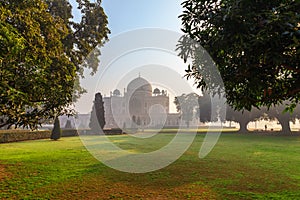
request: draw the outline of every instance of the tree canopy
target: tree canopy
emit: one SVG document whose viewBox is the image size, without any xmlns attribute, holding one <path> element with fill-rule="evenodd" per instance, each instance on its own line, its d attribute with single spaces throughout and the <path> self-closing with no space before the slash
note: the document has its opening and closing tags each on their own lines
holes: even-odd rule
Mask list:
<svg viewBox="0 0 300 200">
<path fill-rule="evenodd" d="M 96 47 L 102 45 L 107 39 L 109 32 L 107 25 L 107 18 L 101 6 L 101 1 L 99 0 L 93 3 L 87 0 L 76 0 L 78 4 L 78 8 L 82 14 L 81 21 L 77 22 L 73 20 L 71 4 L 66 0 L 5 0 L 0 2 L 0 90 L 0 115 L 3 119 L 0 127 L 4 126 L 29 127 L 33 129 L 37 127 L 45 118 L 53 118 L 56 116 L 67 112 L 67 107 L 72 104 L 73 98 L 79 97 L 84 91 L 79 84 L 79 76 L 82 76 L 84 67 L 91 68 L 93 72 L 96 72 L 99 61 L 97 57 L 101 52 Z M 93 51 L 93 55 L 89 54 Z"/>
<path fill-rule="evenodd" d="M 223 79 L 227 101 L 230 105 L 239 110 L 245 109 L 250 110 L 254 107 L 269 106 L 283 103 L 287 100 L 292 103 L 286 108 L 293 109 L 298 104 L 300 97 L 300 1 L 290 0 L 274 0 L 270 1 L 260 0 L 186 0 L 182 3 L 184 10 L 181 19 L 185 36 L 194 40 L 207 50 L 210 55 L 215 62 Z M 197 49 L 186 48 L 183 38 L 179 45 L 180 55 L 185 58 L 191 57 L 194 61 L 187 71 L 187 78 L 193 78 L 198 87 L 204 90 L 219 87 L 218 83 L 208 85 L 203 80 L 208 73 L 206 72 L 212 69 L 204 64 L 197 55 Z"/>
<path fill-rule="evenodd" d="M 191 94 L 183 94 L 180 96 L 175 97 L 174 103 L 176 106 L 177 111 L 181 112 L 180 113 L 181 119 L 185 121 L 188 128 L 189 126 L 189 124 L 193 119 L 195 117 L 197 118 L 199 106 L 198 100 L 199 96 L 198 95 L 194 93 L 189 93 Z"/>
</svg>

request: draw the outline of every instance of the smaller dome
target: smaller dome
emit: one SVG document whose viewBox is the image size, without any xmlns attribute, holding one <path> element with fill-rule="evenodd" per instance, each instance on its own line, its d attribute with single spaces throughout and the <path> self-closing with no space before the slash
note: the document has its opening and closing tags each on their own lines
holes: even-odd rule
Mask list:
<svg viewBox="0 0 300 200">
<path fill-rule="evenodd" d="M 161 91 L 157 88 L 155 88 L 153 92 L 153 94 L 157 95 L 161 93 Z"/>
<path fill-rule="evenodd" d="M 120 96 L 121 94 L 119 90 L 117 89 L 113 91 L 113 96 Z"/>
<path fill-rule="evenodd" d="M 161 93 L 164 97 L 165 96 L 167 95 L 167 90 L 162 90 Z"/>
</svg>

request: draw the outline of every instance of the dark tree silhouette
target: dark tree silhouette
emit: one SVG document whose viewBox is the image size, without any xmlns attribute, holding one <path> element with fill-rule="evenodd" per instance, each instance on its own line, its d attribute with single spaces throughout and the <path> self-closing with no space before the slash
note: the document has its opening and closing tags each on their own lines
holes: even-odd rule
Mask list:
<svg viewBox="0 0 300 200">
<path fill-rule="evenodd" d="M 227 104 L 226 117 L 226 121 L 232 121 L 236 122 L 240 124 L 240 128 L 238 132 L 240 133 L 244 133 L 248 132 L 247 126 L 248 124 L 251 120 L 251 113 L 248 111 L 243 111 L 245 112 L 239 111 L 237 111 L 233 109 L 229 106 Z"/>
<path fill-rule="evenodd" d="M 219 120 L 224 121 L 232 121 L 236 122 L 240 124 L 240 128 L 239 133 L 244 133 L 248 132 L 247 126 L 250 121 L 254 121 L 258 119 L 262 116 L 265 111 L 265 109 L 261 109 L 261 110 L 254 108 L 251 112 L 247 111 L 239 111 L 235 110 L 228 105 L 226 105 L 226 118 L 222 118 Z M 209 94 L 204 92 L 203 96 L 199 97 L 198 102 L 199 100 L 200 112 L 199 110 L 200 117 L 200 121 L 202 122 L 206 122 L 217 121 L 219 115 L 217 110 L 212 113 L 211 106 L 211 98 Z"/>
<path fill-rule="evenodd" d="M 49 137 L 53 140 L 57 140 L 60 139 L 61 135 L 61 131 L 59 119 L 60 118 L 56 117 L 54 122 L 54 126 L 52 130 L 51 137 Z"/>
<path fill-rule="evenodd" d="M 206 122 L 214 122 L 218 120 L 218 115 L 217 111 L 214 113 L 213 114 L 211 108 L 212 110 L 211 98 L 209 94 L 208 93 L 204 93 L 203 95 L 198 98 L 199 110 L 199 114 L 198 114 L 200 121 L 201 122 L 205 123 Z"/>
<path fill-rule="evenodd" d="M 244 133 L 248 132 L 247 126 L 249 122 L 258 120 L 262 119 L 269 120 L 273 120 L 277 119 L 282 127 L 282 134 L 292 134 L 290 126 L 290 121 L 294 121 L 300 117 L 300 107 L 298 104 L 294 109 L 294 113 L 286 112 L 286 106 L 291 103 L 286 101 L 281 104 L 274 107 L 274 106 L 269 108 L 265 107 L 258 108 L 254 108 L 250 111 L 245 110 L 243 111 L 238 111 L 227 105 L 226 112 L 226 119 L 220 119 L 223 121 L 232 121 L 236 122 L 240 124 L 240 128 L 239 133 Z M 199 97 L 200 115 L 200 122 L 209 122 L 215 119 L 211 117 L 212 113 L 211 108 L 211 97 L 207 94 L 205 94 L 201 97 Z"/>
<path fill-rule="evenodd" d="M 95 96 L 94 104 L 92 109 L 90 121 L 89 126 L 93 131 L 98 132 L 102 130 L 103 130 L 104 127 L 106 122 L 105 121 L 105 115 L 104 104 L 101 93 L 96 93 Z"/>
<path fill-rule="evenodd" d="M 180 96 L 175 97 L 174 104 L 176 105 L 177 111 L 180 111 L 182 120 L 184 120 L 185 121 L 188 128 L 189 128 L 190 122 L 193 118 L 195 109 L 199 109 L 198 97 L 199 97 L 198 95 L 194 93 L 189 93 L 191 94 L 183 94 Z"/>
</svg>

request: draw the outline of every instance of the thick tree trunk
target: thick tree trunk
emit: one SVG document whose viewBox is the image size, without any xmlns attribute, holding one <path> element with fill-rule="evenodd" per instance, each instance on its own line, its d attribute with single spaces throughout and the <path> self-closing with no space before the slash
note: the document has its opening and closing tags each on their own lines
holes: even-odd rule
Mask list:
<svg viewBox="0 0 300 200">
<path fill-rule="evenodd" d="M 289 135 L 293 134 L 292 133 L 290 128 L 289 119 L 290 118 L 286 118 L 286 117 L 284 118 L 278 118 L 278 120 L 280 123 L 282 127 L 282 134 Z"/>
<path fill-rule="evenodd" d="M 240 133 L 248 133 L 247 124 L 248 126 L 248 121 L 239 121 L 240 127 L 239 131 L 237 132 Z"/>
</svg>

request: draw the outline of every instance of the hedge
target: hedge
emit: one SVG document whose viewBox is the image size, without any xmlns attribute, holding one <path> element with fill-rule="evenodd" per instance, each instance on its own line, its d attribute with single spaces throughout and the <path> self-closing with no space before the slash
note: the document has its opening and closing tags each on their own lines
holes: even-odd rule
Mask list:
<svg viewBox="0 0 300 200">
<path fill-rule="evenodd" d="M 62 133 L 61 137 L 69 137 L 78 136 L 79 135 L 77 130 L 75 129 L 62 129 Z"/>
<path fill-rule="evenodd" d="M 21 130 L 7 130 L 3 131 L 0 131 L 0 143 L 5 143 L 22 141 L 31 140 L 46 139 L 50 138 L 51 132 L 52 131 L 44 131 L 46 130 L 40 131 Z"/>
<path fill-rule="evenodd" d="M 23 130 L 3 130 L 1 131 L 0 132 L 0 143 L 6 143 L 23 141 L 32 140 L 46 139 L 50 139 L 51 134 L 51 130 L 41 130 L 37 131 Z M 62 129 L 62 133 L 61 137 L 67 137 L 78 136 L 78 131 L 75 129 Z"/>
</svg>

